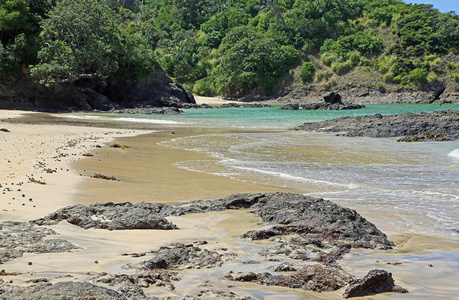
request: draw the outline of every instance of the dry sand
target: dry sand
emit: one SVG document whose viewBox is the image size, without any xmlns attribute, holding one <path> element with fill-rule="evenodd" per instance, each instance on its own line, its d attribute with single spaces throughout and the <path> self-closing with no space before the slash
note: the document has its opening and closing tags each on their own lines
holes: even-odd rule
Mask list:
<svg viewBox="0 0 459 300">
<path fill-rule="evenodd" d="M 225 100 L 218 96 L 214 97 L 207 97 L 194 95 L 196 103 L 197 104 L 206 104 L 210 105 L 230 103 L 231 102 L 235 102 L 233 101 Z"/>
<path fill-rule="evenodd" d="M 142 200 L 171 203 L 183 200 L 225 196 L 235 192 L 271 191 L 276 188 L 234 182 L 229 179 L 181 170 L 171 167 L 175 159 L 203 159 L 202 154 L 180 151 L 166 155 L 155 143 L 170 138 L 170 132 L 158 132 L 152 148 L 140 149 L 146 145 L 142 137 L 152 131 L 114 129 L 60 125 L 42 125 L 10 123 L 8 119 L 20 117 L 24 112 L 0 110 L 0 128 L 7 128 L 10 132 L 0 132 L 0 183 L 2 187 L 0 197 L 0 221 L 25 221 L 41 217 L 62 207 L 78 203 L 88 203 L 98 201 L 129 201 Z M 238 240 L 234 236 L 251 229 L 259 228 L 259 219 L 246 211 L 232 211 L 180 217 L 169 217 L 181 230 L 168 231 L 146 230 L 113 231 L 97 230 L 84 230 L 65 222 L 51 227 L 59 233 L 59 237 L 65 239 L 82 248 L 69 253 L 37 254 L 26 254 L 21 258 L 1 266 L 8 272 L 21 272 L 21 276 L 8 276 L 1 278 L 19 284 L 31 278 L 49 277 L 53 283 L 69 279 L 61 276 L 71 275 L 75 279 L 85 280 L 88 272 L 132 273 L 128 265 L 134 265 L 146 259 L 120 255 L 126 253 L 150 251 L 173 242 L 192 242 L 198 240 L 206 240 L 210 243 L 203 248 L 230 247 L 244 259 L 249 260 L 256 259 L 257 245 L 262 247 L 264 243 L 251 243 Z M 339 264 L 352 273 L 363 276 L 369 269 L 382 268 L 393 272 L 397 283 L 410 289 L 412 293 L 405 295 L 380 295 L 367 298 L 376 299 L 400 298 L 407 299 L 431 299 L 433 295 L 445 299 L 451 299 L 450 294 L 457 292 L 455 285 L 458 273 L 448 266 L 448 255 L 457 248 L 457 243 L 442 242 L 432 237 L 409 235 L 393 235 L 393 239 L 399 247 L 391 252 L 374 254 L 367 251 L 357 251 Z M 109 182 L 90 179 L 89 175 L 97 171 L 113 174 L 120 168 L 114 162 L 121 161 L 128 166 L 132 153 L 138 154 L 143 152 L 158 155 L 158 165 L 154 168 L 162 178 L 157 184 L 154 199 L 148 199 L 143 195 L 136 195 L 128 182 L 117 182 L 117 188 Z M 232 290 L 241 295 L 258 295 L 258 299 L 339 299 L 343 291 L 320 294 L 252 284 L 231 282 Z M 176 283 L 177 291 L 173 292 L 163 288 L 148 289 L 155 295 L 178 297 L 188 292 L 196 292 L 202 280 L 207 280 L 215 287 L 228 286 L 214 270 L 192 270 L 181 273 L 183 281 Z M 111 149 L 106 146 L 114 140 L 120 143 L 134 143 L 138 149 Z M 387 265 L 386 262 L 394 262 L 408 255 L 415 257 L 397 266 Z M 426 261 L 415 255 L 427 252 L 433 252 L 433 259 Z M 128 168 L 119 173 L 136 181 L 143 176 L 124 173 Z M 245 271 L 243 267 L 232 264 L 226 271 Z M 45 182 L 46 185 L 30 182 L 29 178 Z M 129 137 L 140 135 L 136 142 Z M 84 157 L 83 153 L 90 153 L 95 156 Z M 185 179 L 190 179 L 189 183 L 182 185 Z M 434 269 L 426 266 L 434 262 Z M 152 183 L 147 181 L 145 188 Z M 253 264 L 244 267 L 253 268 Z M 131 192 L 131 199 L 126 198 Z M 441 253 L 439 259 L 436 253 Z"/>
</svg>

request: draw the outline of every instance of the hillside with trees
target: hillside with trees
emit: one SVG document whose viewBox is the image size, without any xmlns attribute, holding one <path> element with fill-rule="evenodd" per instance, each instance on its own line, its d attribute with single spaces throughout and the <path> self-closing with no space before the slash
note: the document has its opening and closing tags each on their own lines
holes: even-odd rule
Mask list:
<svg viewBox="0 0 459 300">
<path fill-rule="evenodd" d="M 453 91 L 459 89 L 459 17 L 453 13 L 442 14 L 430 5 L 410 5 L 398 0 L 151 0 L 8 0 L 0 2 L 0 77 L 5 80 L 28 72 L 35 80 L 47 86 L 65 83 L 103 87 L 124 80 L 138 81 L 147 78 L 160 67 L 171 77 L 195 94 L 240 97 L 255 91 L 269 95 L 275 95 L 296 87 L 314 90 L 343 89 L 352 81 L 354 86 L 388 90 L 424 90 L 434 87 L 445 87 Z"/>
</svg>

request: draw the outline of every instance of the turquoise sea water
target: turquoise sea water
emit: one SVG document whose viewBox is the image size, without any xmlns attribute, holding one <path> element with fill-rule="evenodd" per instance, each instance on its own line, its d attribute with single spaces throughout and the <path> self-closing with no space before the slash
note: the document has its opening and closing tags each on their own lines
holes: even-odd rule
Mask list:
<svg viewBox="0 0 459 300">
<path fill-rule="evenodd" d="M 193 109 L 185 110 L 185 113 L 180 115 L 146 115 L 140 114 L 136 115 L 104 113 L 82 114 L 74 114 L 73 117 L 80 118 L 99 118 L 103 119 L 116 120 L 120 122 L 139 122 L 143 124 L 158 125 L 166 125 L 180 127 L 185 126 L 231 128 L 235 128 L 275 130 L 281 130 L 290 128 L 301 124 L 305 122 L 314 122 L 346 116 L 350 116 L 373 115 L 379 113 L 386 115 L 390 115 L 408 112 L 419 113 L 450 109 L 459 109 L 459 105 L 417 104 L 385 104 L 383 105 L 367 105 L 365 109 L 353 110 L 331 111 L 307 111 L 303 110 L 295 111 L 279 110 L 280 105 L 269 108 L 248 108 L 202 109 Z"/>
</svg>

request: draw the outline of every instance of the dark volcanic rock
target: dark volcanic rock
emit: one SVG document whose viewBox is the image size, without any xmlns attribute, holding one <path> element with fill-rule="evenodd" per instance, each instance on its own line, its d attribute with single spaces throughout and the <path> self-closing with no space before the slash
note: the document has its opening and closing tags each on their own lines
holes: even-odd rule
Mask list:
<svg viewBox="0 0 459 300">
<path fill-rule="evenodd" d="M 229 274 L 224 277 L 230 280 L 237 281 L 256 282 L 261 284 L 270 286 L 273 285 L 306 290 L 310 290 L 318 292 L 329 292 L 334 291 L 343 287 L 354 279 L 352 275 L 344 271 L 338 266 L 332 266 L 317 264 L 318 265 L 305 266 L 297 272 L 291 275 L 273 275 L 269 273 L 247 273 Z"/>
<path fill-rule="evenodd" d="M 211 268 L 221 266 L 224 262 L 232 259 L 235 255 L 231 253 L 225 253 L 221 254 L 216 251 L 203 250 L 193 245 L 176 244 L 169 247 L 161 247 L 158 251 L 154 253 L 151 259 L 143 263 L 147 269 L 170 269 Z"/>
<path fill-rule="evenodd" d="M 0 224 L 0 263 L 12 260 L 16 258 L 22 257 L 24 253 L 50 253 L 65 252 L 80 248 L 63 239 L 48 239 L 44 240 L 45 237 L 56 234 L 56 232 L 50 229 L 45 228 L 35 227 L 28 223 L 16 222 L 4 222 Z"/>
<path fill-rule="evenodd" d="M 176 272 L 171 272 L 163 270 L 153 270 L 145 268 L 141 268 L 134 274 L 116 274 L 102 273 L 94 275 L 90 279 L 95 282 L 100 283 L 112 285 L 119 285 L 128 286 L 127 290 L 133 290 L 129 286 L 133 285 L 139 287 L 147 288 L 151 286 L 165 286 L 172 290 L 176 289 L 172 282 L 180 280 Z"/>
<path fill-rule="evenodd" d="M 392 274 L 387 272 L 388 271 L 374 269 L 370 271 L 364 278 L 358 279 L 353 282 L 347 287 L 343 296 L 345 298 L 357 297 L 380 293 L 389 292 L 407 293 L 409 291 L 401 287 L 395 285 L 392 276 Z"/>
<path fill-rule="evenodd" d="M 163 216 L 157 213 L 161 210 L 163 205 L 160 204 L 156 205 L 144 202 L 136 204 L 128 203 L 98 203 L 87 206 L 81 205 L 68 206 L 48 215 L 44 218 L 31 221 L 37 225 L 56 224 L 63 220 L 67 220 L 70 223 L 86 229 L 93 228 L 115 230 L 138 229 L 161 229 L 165 230 L 178 229 L 177 226 L 166 220 Z"/>
<path fill-rule="evenodd" d="M 340 241 L 348 243 L 354 247 L 358 247 L 378 249 L 390 249 L 394 244 L 387 239 L 385 234 L 378 230 L 375 225 L 369 222 L 354 210 L 342 207 L 330 201 L 306 196 L 298 194 L 282 193 L 274 193 L 270 194 L 266 194 L 255 204 L 251 206 L 252 211 L 261 217 L 264 221 L 281 225 L 274 226 L 269 229 L 246 233 L 243 237 L 248 237 L 253 239 L 270 237 L 278 235 L 289 234 L 311 234 L 316 235 L 325 240 Z"/>
<path fill-rule="evenodd" d="M 127 300 L 128 298 L 113 290 L 84 282 L 61 282 L 53 285 L 49 283 L 43 283 L 26 287 L 21 287 L 2 284 L 0 298 L 3 299 L 23 299 L 46 300 L 78 299 L 105 300 Z"/>
<path fill-rule="evenodd" d="M 85 110 L 109 110 L 118 107 L 132 107 L 149 105 L 158 107 L 163 106 L 182 107 L 184 103 L 195 104 L 194 97 L 179 84 L 172 81 L 163 70 L 157 70 L 148 80 L 134 81 L 125 80 L 103 86 L 92 86 L 85 82 L 79 82 L 72 84 L 61 83 L 51 87 L 46 87 L 37 83 L 28 75 L 24 75 L 11 79 L 0 79 L 0 109 L 17 109 L 58 112 L 62 111 Z"/>
<path fill-rule="evenodd" d="M 325 103 L 334 104 L 343 104 L 341 100 L 341 95 L 337 93 L 333 92 L 330 92 L 330 93 L 324 96 L 324 99 Z"/>
<path fill-rule="evenodd" d="M 346 117 L 315 123 L 305 123 L 293 129 L 295 130 L 315 131 L 324 132 L 346 132 L 346 136 L 363 136 L 383 138 L 406 136 L 401 141 L 446 140 L 453 140 L 459 138 L 459 110 L 447 110 L 428 113 L 421 113 L 417 114 L 411 113 L 405 113 L 397 115 L 385 116 L 378 114 L 372 116 Z"/>
<path fill-rule="evenodd" d="M 361 109 L 366 107 L 364 105 L 356 104 L 347 104 L 337 103 L 333 104 L 327 103 L 295 103 L 291 104 L 288 104 L 284 106 L 279 108 L 279 109 L 286 110 L 342 110 Z"/>
<path fill-rule="evenodd" d="M 271 107 L 271 105 L 256 103 L 246 104 L 248 103 L 226 103 L 216 107 L 219 108 L 264 108 Z"/>
<path fill-rule="evenodd" d="M 169 114 L 167 115 L 174 114 L 180 114 L 184 112 L 175 107 L 154 107 L 148 106 L 146 107 L 127 108 L 121 109 L 115 109 L 110 112 L 116 113 L 133 114 Z"/>
</svg>

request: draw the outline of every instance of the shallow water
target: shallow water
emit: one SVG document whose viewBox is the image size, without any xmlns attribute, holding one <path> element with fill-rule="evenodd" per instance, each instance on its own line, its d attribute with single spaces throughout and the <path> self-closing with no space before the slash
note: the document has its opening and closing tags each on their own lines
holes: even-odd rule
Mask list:
<svg viewBox="0 0 459 300">
<path fill-rule="evenodd" d="M 372 105 L 363 110 L 349 111 L 282 111 L 275 109 L 236 109 L 190 110 L 184 115 L 165 116 L 151 115 L 77 114 L 70 117 L 110 120 L 132 127 L 152 129 L 165 128 L 177 128 L 177 134 L 172 136 L 170 131 L 125 140 L 126 144 L 132 143 L 135 147 L 126 151 L 110 149 L 110 155 L 102 157 L 100 169 L 118 171 L 124 178 L 114 187 L 107 183 L 91 182 L 94 186 L 85 189 L 84 201 L 95 202 L 93 197 L 102 197 L 109 192 L 121 201 L 134 201 L 173 202 L 196 199 L 221 197 L 238 192 L 294 191 L 325 198 L 357 211 L 397 242 L 397 249 L 385 253 L 355 252 L 341 263 L 348 270 L 363 277 L 369 269 L 384 268 L 393 273 L 397 283 L 410 289 L 410 295 L 393 295 L 389 298 L 431 299 L 436 298 L 446 299 L 459 296 L 454 286 L 458 276 L 459 196 L 459 141 L 443 142 L 399 143 L 392 139 L 352 138 L 323 134 L 283 130 L 308 121 L 317 121 L 344 116 L 430 111 L 442 109 L 459 109 L 459 105 L 398 105 Z M 259 298 L 271 298 L 265 289 L 247 285 L 241 287 L 244 291 L 253 288 L 250 294 Z M 97 163 L 87 161 L 85 167 L 98 168 Z M 395 261 L 404 262 L 401 266 L 385 265 Z M 240 244 L 242 250 L 250 251 L 250 245 Z M 192 284 L 197 277 L 192 277 L 183 284 Z M 205 275 L 211 277 L 215 275 L 210 269 Z M 295 299 L 296 292 L 287 291 Z M 296 298 L 305 298 L 304 293 Z"/>
<path fill-rule="evenodd" d="M 165 136 L 158 143 L 157 134 L 142 137 L 143 144 L 154 143 L 154 147 L 140 149 L 129 157 L 127 153 L 118 159 L 126 159 L 135 174 L 140 167 L 144 172 L 159 166 L 157 159 L 161 155 L 178 170 L 197 172 L 207 175 L 229 178 L 234 181 L 288 190 L 298 191 L 332 200 L 363 213 L 387 233 L 416 233 L 454 237 L 459 235 L 459 217 L 457 213 L 459 206 L 459 142 L 398 143 L 393 139 L 352 138 L 321 134 L 280 130 L 298 125 L 306 121 L 316 121 L 339 117 L 380 113 L 389 114 L 408 112 L 425 112 L 448 109 L 459 109 L 459 105 L 420 105 L 388 104 L 382 105 L 369 105 L 366 109 L 341 111 L 285 111 L 275 108 L 249 109 L 232 108 L 226 109 L 205 109 L 189 110 L 182 115 L 74 114 L 73 118 L 95 118 L 111 120 L 124 124 L 136 124 L 145 128 L 159 125 L 192 128 L 206 127 L 219 128 L 217 132 L 207 129 L 199 134 L 190 133 L 173 139 Z M 191 191 L 200 186 L 204 189 L 208 188 L 207 184 L 194 181 L 184 172 L 180 182 L 192 182 L 193 187 L 187 187 Z M 174 185 L 173 179 L 160 185 L 166 189 L 162 197 L 167 193 L 167 185 Z M 190 151 L 191 159 L 182 158 L 184 150 Z M 152 184 L 145 177 L 138 182 Z M 248 129 L 252 132 L 243 132 L 241 128 Z M 198 157 L 192 153 L 205 155 Z"/>
<path fill-rule="evenodd" d="M 180 138 L 161 143 L 162 146 L 208 153 L 216 159 L 203 161 L 181 161 L 174 164 L 176 167 L 192 171 L 229 177 L 237 181 L 310 191 L 309 194 L 325 198 L 373 215 L 375 222 L 393 232 L 410 232 L 447 235 L 457 235 L 459 217 L 457 213 L 459 206 L 459 158 L 452 155 L 458 151 L 458 142 L 398 143 L 390 139 L 352 138 L 297 132 L 282 132 L 280 133 L 244 133 L 209 135 Z M 391 219 L 390 227 L 382 224 L 388 215 Z"/>
</svg>

